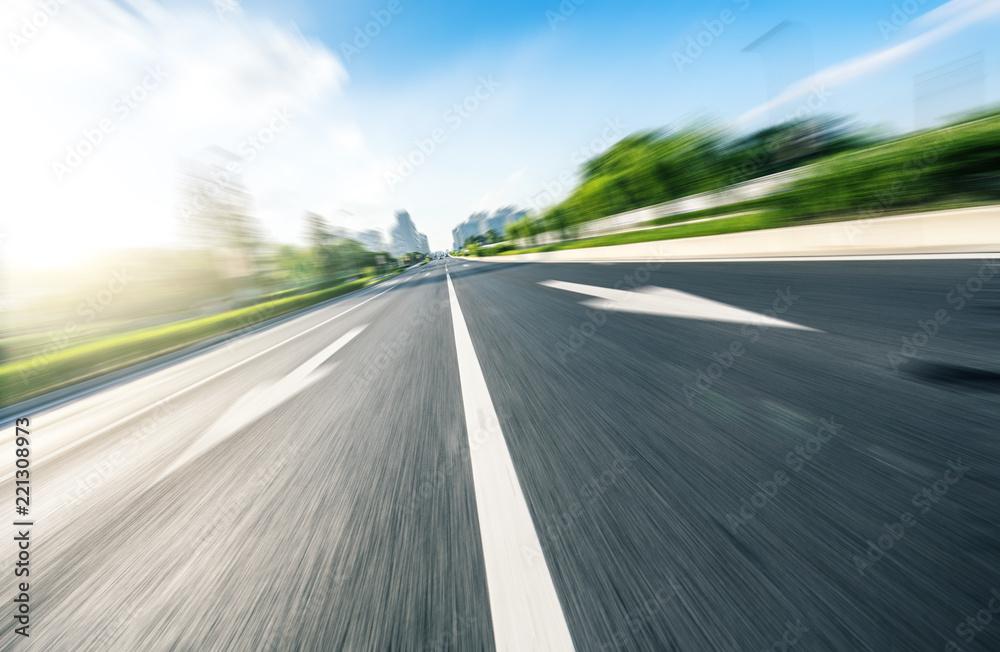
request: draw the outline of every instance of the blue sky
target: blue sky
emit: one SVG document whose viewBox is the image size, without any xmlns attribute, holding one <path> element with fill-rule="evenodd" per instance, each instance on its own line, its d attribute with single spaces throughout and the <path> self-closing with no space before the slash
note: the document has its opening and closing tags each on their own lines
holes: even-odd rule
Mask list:
<svg viewBox="0 0 1000 652">
<path fill-rule="evenodd" d="M 517 110 L 553 118 L 571 113 L 570 121 L 598 123 L 611 112 L 631 115 L 637 128 L 659 126 L 702 113 L 729 120 L 769 98 L 768 76 L 793 80 L 810 67 L 815 71 L 902 41 L 919 33 L 919 17 L 940 6 L 942 2 L 880 2 L 796 3 L 753 0 L 696 3 L 632 2 L 513 2 L 456 8 L 445 2 L 399 1 L 402 10 L 368 46 L 347 63 L 351 91 L 361 96 L 390 97 L 399 88 L 438 79 L 465 63 L 484 72 L 510 71 L 509 81 L 525 92 Z M 900 128 L 912 128 L 912 117 L 899 102 L 902 95 L 911 93 L 913 75 L 952 59 L 988 50 L 996 54 L 996 21 L 971 29 L 882 75 L 873 75 L 881 92 L 872 96 L 869 89 L 844 89 L 837 105 L 870 121 L 889 121 Z M 281 10 L 306 33 L 337 49 L 355 38 L 355 30 L 372 20 L 371 12 L 384 10 L 388 2 L 301 3 Z M 742 50 L 786 20 L 805 36 L 797 42 L 776 40 L 769 58 Z M 686 45 L 719 19 L 728 10 L 733 18 L 699 55 L 679 70 L 674 54 L 684 55 Z M 898 30 L 892 23 L 896 7 L 905 21 Z M 266 3 L 246 3 L 245 7 L 267 12 Z M 572 13 L 560 14 L 560 7 L 572 7 Z"/>
<path fill-rule="evenodd" d="M 5 172 L 26 176 L 20 201 L 39 217 L 34 226 L 12 227 L 14 237 L 29 243 L 56 229 L 78 241 L 95 235 L 64 216 L 74 209 L 92 213 L 107 246 L 161 242 L 172 237 L 177 161 L 220 149 L 237 152 L 247 136 L 264 128 L 279 105 L 289 109 L 290 125 L 240 168 L 268 231 L 282 242 L 300 240 L 302 210 L 316 211 L 349 228 L 387 227 L 394 209 L 406 208 L 437 249 L 450 245 L 450 229 L 473 212 L 508 204 L 543 205 L 567 194 L 580 160 L 601 151 L 626 133 L 707 117 L 741 131 L 765 126 L 798 109 L 833 113 L 898 130 L 913 129 L 918 108 L 931 115 L 998 100 L 1000 0 L 798 3 L 751 0 L 700 2 L 515 2 L 460 5 L 433 0 L 337 2 L 239 0 L 155 1 L 73 0 L 18 52 L 0 54 L 0 82 L 15 92 L 4 117 L 21 124 L 22 157 Z M 143 66 L 164 63 L 173 74 L 71 177 L 49 190 L 51 162 L 107 111 L 116 90 L 133 85 Z M 957 60 L 968 61 L 979 82 L 958 84 L 918 107 L 914 103 L 914 78 Z M 0 30 L 14 30 L 38 5 L 32 0 L 12 0 L 0 14 Z M 355 43 L 356 29 L 376 31 L 371 12 L 392 17 L 367 43 Z"/>
<path fill-rule="evenodd" d="M 459 132 L 435 154 L 455 166 L 470 165 L 483 172 L 470 189 L 449 189 L 445 181 L 435 185 L 445 196 L 455 192 L 456 205 L 437 204 L 434 209 L 448 212 L 452 224 L 473 208 L 487 208 L 501 200 L 524 202 L 515 189 L 533 196 L 531 181 L 541 187 L 557 178 L 573 152 L 591 143 L 609 118 L 621 120 L 629 131 L 658 127 L 706 115 L 724 122 L 733 120 L 769 99 L 770 84 L 793 81 L 855 57 L 906 41 L 920 32 L 919 18 L 942 4 L 938 2 L 888 3 L 852 1 L 833 3 L 739 1 L 711 2 L 615 2 L 588 0 L 582 3 L 544 1 L 460 6 L 445 2 L 399 2 L 402 8 L 369 44 L 345 64 L 350 77 L 348 95 L 356 95 L 361 112 L 369 112 L 371 103 L 415 96 L 423 99 L 422 87 L 435 88 L 436 94 L 421 102 L 402 102 L 379 114 L 379 119 L 413 127 L 408 135 L 419 139 L 450 99 L 464 97 L 477 73 L 494 73 L 502 85 L 493 105 L 469 119 L 471 147 L 461 147 Z M 996 21 L 960 33 L 884 71 L 830 91 L 823 109 L 902 129 L 914 127 L 912 89 L 914 75 L 951 60 L 983 52 L 990 63 L 996 60 Z M 388 4 L 377 2 L 300 5 L 294 9 L 309 32 L 334 47 L 353 43 L 357 30 Z M 440 228 L 424 226 L 437 215 L 422 214 L 419 204 L 410 208 L 437 246 L 442 246 Z M 768 44 L 748 53 L 743 49 L 784 22 L 791 23 Z M 989 98 L 996 99 L 996 65 L 988 81 Z M 700 38 L 709 45 L 687 53 L 689 39 Z M 503 184 L 524 167 L 524 183 Z M 767 124 L 767 117 L 740 126 L 747 129 Z M 472 122 L 481 118 L 486 125 L 479 131 Z M 444 147 L 456 149 L 453 161 Z"/>
</svg>

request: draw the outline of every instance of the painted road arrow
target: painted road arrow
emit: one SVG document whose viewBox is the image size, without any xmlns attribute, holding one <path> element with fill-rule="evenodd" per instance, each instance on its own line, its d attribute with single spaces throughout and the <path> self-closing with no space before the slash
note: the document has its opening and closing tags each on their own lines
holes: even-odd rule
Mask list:
<svg viewBox="0 0 1000 652">
<path fill-rule="evenodd" d="M 332 367 L 322 371 L 316 371 L 320 366 L 363 331 L 367 324 L 353 329 L 307 361 L 276 383 L 265 383 L 256 387 L 244 395 L 204 432 L 200 438 L 191 446 L 159 477 L 157 481 L 169 475 L 182 466 L 211 449 L 242 428 L 258 419 L 330 373 Z"/>
<path fill-rule="evenodd" d="M 592 296 L 598 299 L 583 300 L 582 304 L 596 309 L 673 317 L 688 319 L 751 324 L 759 326 L 774 327 L 820 332 L 814 329 L 766 315 L 745 310 L 726 304 L 676 290 L 652 286 L 642 287 L 635 291 L 620 290 L 553 280 L 538 283 L 544 286 Z"/>
</svg>

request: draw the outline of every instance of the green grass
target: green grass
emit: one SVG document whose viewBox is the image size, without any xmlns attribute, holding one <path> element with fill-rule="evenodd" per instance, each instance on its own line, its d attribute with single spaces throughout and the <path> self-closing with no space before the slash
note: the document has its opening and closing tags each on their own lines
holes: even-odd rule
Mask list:
<svg viewBox="0 0 1000 652">
<path fill-rule="evenodd" d="M 334 298 L 365 287 L 382 279 L 360 279 L 334 287 L 314 292 L 263 302 L 257 305 L 208 316 L 194 318 L 69 346 L 0 365 L 0 406 L 4 406 L 113 371 L 201 342 L 210 338 L 242 329 L 272 318 Z"/>
<path fill-rule="evenodd" d="M 644 222 L 641 226 L 653 226 L 673 224 L 699 219 L 729 215 L 747 212 L 756 212 L 768 207 L 767 198 L 762 198 L 713 207 L 699 210 L 665 216 Z"/>
<path fill-rule="evenodd" d="M 715 221 L 614 234 L 565 242 L 533 248 L 506 251 L 498 255 L 512 255 L 594 247 L 598 247 L 713 235 L 770 228 L 778 225 L 763 212 L 741 215 Z"/>
</svg>

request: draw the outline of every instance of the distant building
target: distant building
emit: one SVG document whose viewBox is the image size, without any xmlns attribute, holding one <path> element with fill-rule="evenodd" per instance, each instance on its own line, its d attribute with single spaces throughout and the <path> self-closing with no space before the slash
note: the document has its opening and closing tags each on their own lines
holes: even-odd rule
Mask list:
<svg viewBox="0 0 1000 652">
<path fill-rule="evenodd" d="M 492 229 L 502 238 L 508 224 L 524 217 L 528 213 L 513 206 L 506 206 L 495 211 L 491 214 L 487 212 L 480 212 L 474 213 L 465 221 L 461 223 L 452 230 L 453 240 L 453 249 L 461 249 L 468 238 L 485 234 Z"/>
<path fill-rule="evenodd" d="M 466 239 L 479 234 L 480 224 L 476 222 L 467 221 L 458 225 L 452 230 L 453 240 L 453 250 L 457 250 L 462 248 Z"/>
<path fill-rule="evenodd" d="M 367 249 L 372 252 L 387 251 L 387 247 L 382 233 L 379 229 L 370 229 L 357 232 L 354 237 L 358 241 Z"/>
<path fill-rule="evenodd" d="M 430 252 L 426 235 L 418 232 L 412 219 L 406 210 L 396 211 L 395 218 L 396 222 L 390 230 L 390 237 L 392 244 L 391 252 L 395 257 L 408 252 L 419 252 L 426 253 Z"/>
</svg>

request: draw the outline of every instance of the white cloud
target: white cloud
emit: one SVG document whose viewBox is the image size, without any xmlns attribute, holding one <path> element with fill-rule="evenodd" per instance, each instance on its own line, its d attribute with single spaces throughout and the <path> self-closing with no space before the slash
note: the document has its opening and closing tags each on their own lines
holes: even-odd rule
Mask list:
<svg viewBox="0 0 1000 652">
<path fill-rule="evenodd" d="M 334 156 L 366 158 L 364 138 L 356 126 L 329 118 L 347 75 L 338 57 L 321 44 L 304 39 L 297 31 L 233 12 L 222 21 L 210 2 L 170 12 L 153 1 L 132 1 L 126 8 L 109 0 L 71 0 L 25 39 L 23 21 L 38 13 L 39 4 L 21 0 L 0 6 L 0 23 L 18 38 L 11 39 L 6 31 L 0 49 L 0 85 L 6 90 L 0 113 L 5 130 L 5 147 L 0 169 L 6 190 L 0 198 L 0 214 L 7 216 L 12 252 L 47 252 L 49 256 L 68 256 L 82 248 L 160 243 L 173 232 L 177 161 L 219 146 L 233 152 L 271 124 L 276 111 L 288 110 L 290 124 L 243 165 L 248 187 L 257 196 L 262 216 L 282 229 L 282 220 L 300 216 L 302 184 L 314 183 L 323 173 L 315 167 Z M 81 160 L 58 180 L 52 163 L 66 163 L 67 149 L 100 130 L 102 121 L 111 127 Z M 132 93 L 142 98 L 129 107 L 119 97 Z M 150 69 L 163 71 L 163 80 L 151 82 Z M 301 168 L 311 166 L 313 174 L 302 174 Z"/>
</svg>

